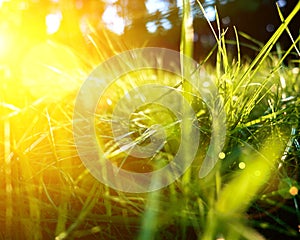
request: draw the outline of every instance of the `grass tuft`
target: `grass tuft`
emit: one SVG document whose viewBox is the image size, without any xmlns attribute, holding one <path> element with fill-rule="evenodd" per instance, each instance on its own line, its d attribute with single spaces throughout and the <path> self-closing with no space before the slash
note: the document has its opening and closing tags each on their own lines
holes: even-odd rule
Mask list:
<svg viewBox="0 0 300 240">
<path fill-rule="evenodd" d="M 299 59 L 287 62 L 288 56 L 299 56 L 298 44 L 300 36 L 293 38 L 287 26 L 300 10 L 300 1 L 286 19 L 279 13 L 282 23 L 266 44 L 261 43 L 234 28 L 236 41 L 226 39 L 227 30 L 221 29 L 217 15 L 217 33 L 211 26 L 217 44 L 199 64 L 217 86 L 226 114 L 226 141 L 213 172 L 204 178 L 197 178 L 200 168 L 211 139 L 212 116 L 203 100 L 183 78 L 162 71 L 145 70 L 124 76 L 109 87 L 98 105 L 95 117 L 95 125 L 99 142 L 108 158 L 120 168 L 137 172 L 146 172 L 161 168 L 172 161 L 180 143 L 179 123 L 175 116 L 161 106 L 150 104 L 139 109 L 130 116 L 130 134 L 134 145 L 145 145 L 153 133 L 152 124 L 162 123 L 167 136 L 162 148 L 147 160 L 128 156 L 114 141 L 110 122 L 114 108 L 118 102 L 129 90 L 149 82 L 157 82 L 182 94 L 196 111 L 201 139 L 196 159 L 190 169 L 180 178 L 169 186 L 154 192 L 134 194 L 119 192 L 104 185 L 94 179 L 79 159 L 72 133 L 72 117 L 76 92 L 68 92 L 58 99 L 38 98 L 15 76 L 6 73 L 0 84 L 0 185 L 0 236 L 4 239 L 196 239 L 206 240 L 217 239 L 297 239 L 299 235 L 300 216 L 299 203 L 299 166 L 300 146 L 299 142 L 300 96 L 299 82 L 300 70 Z M 184 9 L 180 50 L 182 54 L 192 58 L 193 48 L 193 28 L 189 2 L 184 0 Z M 81 57 L 83 69 L 76 71 L 75 78 L 82 79 L 100 61 L 106 60 L 108 55 L 102 52 L 97 39 L 97 33 L 92 29 L 88 38 L 99 55 L 90 57 L 96 61 L 88 64 L 89 55 Z M 287 31 L 292 41 L 290 48 L 283 53 L 278 44 L 278 38 Z M 247 46 L 258 51 L 257 56 L 251 60 L 244 58 L 240 46 Z M 238 55 L 233 57 L 228 49 L 229 45 L 235 45 Z M 208 61 L 216 53 L 215 66 L 209 65 Z M 118 49 L 108 40 L 112 52 L 117 53 Z M 183 77 L 188 70 L 182 61 Z M 185 154 L 189 154 L 189 146 L 185 146 Z M 199 8 L 205 13 L 199 0 Z"/>
</svg>

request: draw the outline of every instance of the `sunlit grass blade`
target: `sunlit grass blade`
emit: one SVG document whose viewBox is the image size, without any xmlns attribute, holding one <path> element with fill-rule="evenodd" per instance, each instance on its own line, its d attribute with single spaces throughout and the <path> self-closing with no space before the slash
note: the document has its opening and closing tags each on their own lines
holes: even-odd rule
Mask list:
<svg viewBox="0 0 300 240">
<path fill-rule="evenodd" d="M 180 49 L 181 53 L 189 57 L 192 57 L 193 55 L 193 44 L 194 36 L 193 19 L 189 0 L 182 0 L 183 2 L 183 14 L 182 23 L 181 34 Z"/>
<path fill-rule="evenodd" d="M 300 3 L 299 1 L 293 10 L 285 20 L 275 32 L 269 40 L 263 47 L 247 69 L 246 71 L 240 80 L 240 84 L 237 86 L 236 90 L 237 92 L 239 88 L 246 78 L 251 78 L 259 70 L 262 65 L 263 61 L 268 57 L 268 55 L 279 38 L 286 29 L 288 25 L 297 13 L 299 12 L 300 8 Z"/>
<path fill-rule="evenodd" d="M 292 50 L 292 49 L 297 47 L 297 44 L 300 40 L 300 34 L 295 40 L 294 42 L 293 40 L 293 43 L 288 49 L 285 53 L 280 59 L 277 65 L 277 67 L 281 66 L 286 58 L 291 54 Z"/>
<path fill-rule="evenodd" d="M 293 46 L 299 57 L 300 57 L 300 53 L 298 48 L 295 44 L 295 43 L 294 39 L 288 27 L 286 27 L 286 30 L 293 44 Z M 280 8 L 278 4 L 278 2 L 276 2 L 277 10 L 279 14 L 280 18 L 280 19 L 283 23 L 285 20 L 283 16 Z"/>
<path fill-rule="evenodd" d="M 258 192 L 266 183 L 275 169 L 275 164 L 280 157 L 283 150 L 280 146 L 277 138 L 275 137 L 265 141 L 264 145 L 260 152 L 251 154 L 250 156 L 245 156 L 243 160 L 245 163 L 245 168 L 233 174 L 232 180 L 221 190 L 217 200 L 208 215 L 208 225 L 204 233 L 203 239 L 212 239 L 217 234 L 222 234 L 227 239 L 238 239 L 242 236 L 250 240 L 255 236 L 259 239 L 264 239 L 262 236 L 242 225 L 236 227 L 242 215 L 246 211 Z"/>
<path fill-rule="evenodd" d="M 193 18 L 191 10 L 190 1 L 188 0 L 182 0 L 183 6 L 183 16 L 181 30 L 180 48 L 181 58 L 181 65 L 182 83 L 183 95 L 190 104 L 193 98 L 190 94 L 192 91 L 192 87 L 189 83 L 189 78 L 192 73 L 193 69 L 184 60 L 185 57 L 193 58 L 194 42 L 194 35 Z M 187 135 L 189 135 L 191 131 L 190 121 L 185 117 L 187 109 L 183 106 L 182 112 L 184 117 L 181 128 L 183 128 Z M 191 171 L 192 170 L 188 169 L 183 176 L 182 180 L 183 184 L 188 184 L 191 178 Z M 190 146 L 189 146 L 183 142 L 183 150 L 184 152 L 183 157 L 183 161 L 189 157 L 190 151 Z M 181 229 L 180 229 L 182 236 L 186 236 L 187 226 L 188 226 L 187 219 L 183 218 L 185 219 L 181 223 Z M 184 188 L 185 194 L 191 189 Z"/>
<path fill-rule="evenodd" d="M 6 200 L 5 223 L 6 231 L 9 236 L 12 236 L 13 232 L 13 228 L 12 224 L 13 224 L 12 220 L 13 216 L 13 208 L 12 204 L 13 202 L 13 198 L 12 194 L 13 192 L 12 179 L 11 175 L 12 173 L 11 158 L 12 160 L 11 149 L 11 125 L 9 120 L 5 120 L 3 125 L 4 131 L 4 156 L 5 176 L 5 184 Z"/>
<path fill-rule="evenodd" d="M 87 197 L 82 208 L 77 217 L 71 225 L 65 231 L 58 234 L 55 239 L 58 240 L 66 239 L 70 237 L 70 236 L 84 221 L 87 216 L 98 201 L 100 194 L 99 188 L 98 188 L 97 184 L 94 184 L 93 188 L 92 188 Z"/>
<path fill-rule="evenodd" d="M 241 172 L 237 172 L 232 179 L 221 192 L 218 200 L 216 203 L 216 210 L 221 214 L 225 216 L 229 215 L 233 216 L 240 213 L 245 211 L 261 187 L 267 182 L 275 168 L 275 164 L 280 158 L 283 150 L 281 145 L 277 138 L 265 141 L 263 149 L 257 155 L 255 154 L 251 155 L 245 159 L 245 169 L 241 170 Z"/>
</svg>

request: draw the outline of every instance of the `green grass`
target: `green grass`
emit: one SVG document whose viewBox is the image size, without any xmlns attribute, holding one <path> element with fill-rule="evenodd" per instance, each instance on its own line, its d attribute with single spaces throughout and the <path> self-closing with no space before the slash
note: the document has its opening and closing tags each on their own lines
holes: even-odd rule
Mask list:
<svg viewBox="0 0 300 240">
<path fill-rule="evenodd" d="M 192 88 L 179 78 L 175 80 L 167 73 L 163 85 L 176 88 L 188 99 L 197 113 L 201 138 L 198 155 L 193 165 L 184 175 L 171 185 L 155 192 L 137 194 L 125 193 L 111 189 L 93 178 L 78 157 L 72 134 L 72 116 L 76 93 L 72 93 L 58 100 L 50 102 L 45 98 L 35 99 L 27 89 L 12 76 L 7 76 L 0 86 L 1 97 L 0 104 L 0 173 L 0 237 L 4 239 L 186 239 L 198 239 L 202 240 L 223 239 L 235 240 L 240 239 L 297 239 L 299 235 L 300 214 L 299 205 L 299 195 L 293 195 L 289 192 L 293 187 L 300 188 L 299 179 L 299 115 L 300 107 L 299 92 L 300 71 L 299 56 L 295 62 L 285 63 L 285 59 L 296 52 L 300 37 L 296 37 L 287 51 L 281 52 L 279 46 L 274 50 L 280 36 L 288 31 L 288 24 L 300 8 L 299 2 L 292 13 L 287 17 L 267 43 L 261 44 L 245 34 L 236 32 L 236 41 L 226 40 L 226 32 L 219 28 L 215 35 L 217 44 L 213 51 L 217 52 L 215 66 L 208 64 L 209 57 L 200 61 L 209 76 L 214 79 L 224 103 L 226 114 L 226 143 L 217 165 L 207 177 L 199 179 L 198 174 L 203 157 L 210 140 L 211 124 L 210 114 L 200 97 L 194 94 Z M 104 122 L 112 116 L 111 104 L 106 104 L 97 112 L 99 140 L 112 160 L 122 167 L 135 171 L 147 171 L 160 167 L 173 159 L 180 136 L 176 129 L 177 124 L 172 115 L 165 113 L 166 117 L 157 114 L 157 106 L 150 106 L 132 115 L 132 129 L 135 133 L 136 144 L 140 144 L 146 130 L 154 123 L 163 122 L 168 133 L 167 143 L 151 160 L 128 159 L 109 138 L 112 129 Z M 192 54 L 192 27 L 189 23 L 189 7 L 186 0 L 181 46 L 181 52 L 189 56 Z M 112 86 L 107 94 L 111 99 L 113 106 L 132 85 L 142 85 L 144 80 L 136 76 L 133 82 L 119 82 Z M 256 57 L 250 61 L 244 59 L 240 49 L 244 44 L 258 50 Z M 237 49 L 237 56 L 231 56 L 226 48 L 233 44 Z M 158 79 L 154 72 L 146 71 L 144 76 Z M 94 65 L 85 67 L 91 69 Z"/>
</svg>

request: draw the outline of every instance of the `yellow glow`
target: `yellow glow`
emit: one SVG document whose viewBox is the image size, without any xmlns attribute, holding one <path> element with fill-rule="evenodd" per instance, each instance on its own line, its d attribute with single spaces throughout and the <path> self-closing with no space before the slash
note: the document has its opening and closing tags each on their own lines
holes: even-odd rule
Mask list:
<svg viewBox="0 0 300 240">
<path fill-rule="evenodd" d="M 106 100 L 107 104 L 111 106 L 113 102 L 112 103 L 111 99 L 107 98 Z"/>
<path fill-rule="evenodd" d="M 3 33 L 3 36 L 0 32 L 1 36 L 0 34 L 0 57 L 1 61 L 2 59 L 7 57 L 11 54 L 9 54 L 11 50 L 12 44 L 12 36 L 11 36 L 8 34 L 4 35 Z"/>
<path fill-rule="evenodd" d="M 227 155 L 223 152 L 220 152 L 219 155 L 219 159 L 224 159 L 226 156 Z"/>
<path fill-rule="evenodd" d="M 3 37 L 5 36 L 0 35 L 0 52 L 2 56 L 4 49 L 5 51 L 6 45 L 7 43 L 5 38 Z"/>
<path fill-rule="evenodd" d="M 293 196 L 296 196 L 298 193 L 298 188 L 294 186 L 293 186 L 289 189 L 289 193 Z"/>
<path fill-rule="evenodd" d="M 3 3 L 8 2 L 10 1 L 8 0 L 0 0 L 0 7 L 2 7 Z"/>
<path fill-rule="evenodd" d="M 299 74 L 300 70 L 300 68 L 298 67 L 296 67 L 292 69 L 292 73 L 295 74 Z"/>
<path fill-rule="evenodd" d="M 117 34 L 120 35 L 124 33 L 125 26 L 125 22 L 123 18 L 118 15 L 117 7 L 115 6 L 108 6 L 103 14 L 102 19 L 106 24 L 108 29 Z"/>
<path fill-rule="evenodd" d="M 258 177 L 261 176 L 261 171 L 257 170 L 254 172 L 254 175 Z"/>
<path fill-rule="evenodd" d="M 245 169 L 246 165 L 245 162 L 240 162 L 239 165 L 240 170 L 241 169 Z"/>
<path fill-rule="evenodd" d="M 39 98 L 47 96 L 51 99 L 59 99 L 65 95 L 77 89 L 84 78 L 82 71 L 83 67 L 80 61 L 74 53 L 67 47 L 63 45 L 51 42 L 47 42 L 39 45 L 30 50 L 24 59 L 22 66 L 22 80 L 24 85 L 30 89 L 31 94 L 35 97 Z"/>
<path fill-rule="evenodd" d="M 245 211 L 257 193 L 269 180 L 273 170 L 272 166 L 274 166 L 276 162 L 277 156 L 281 156 L 283 147 L 277 139 L 272 139 L 272 142 L 267 142 L 260 151 L 260 153 L 256 158 L 251 157 L 251 161 L 239 162 L 240 164 L 244 163 L 246 167 L 245 162 L 247 163 L 247 167 L 242 171 L 237 172 L 234 177 L 224 188 L 221 192 L 218 200 L 216 204 L 216 210 L 220 213 L 230 216 L 240 213 L 241 211 Z"/>
<path fill-rule="evenodd" d="M 51 13 L 46 16 L 46 20 L 47 32 L 48 34 L 52 34 L 58 31 L 62 19 L 62 15 L 61 12 L 54 12 L 56 13 Z"/>
</svg>

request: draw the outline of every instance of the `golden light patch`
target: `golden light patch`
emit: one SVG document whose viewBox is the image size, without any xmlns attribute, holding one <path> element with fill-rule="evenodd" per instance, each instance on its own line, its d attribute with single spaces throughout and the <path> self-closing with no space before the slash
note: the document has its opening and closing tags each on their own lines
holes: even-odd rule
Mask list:
<svg viewBox="0 0 300 240">
<path fill-rule="evenodd" d="M 240 162 L 239 165 L 240 170 L 241 169 L 245 169 L 246 165 L 245 162 Z"/>
<path fill-rule="evenodd" d="M 223 159 L 227 156 L 226 155 L 224 152 L 220 152 L 218 156 L 219 156 L 219 159 Z"/>
<path fill-rule="evenodd" d="M 289 193 L 293 196 L 297 195 L 298 193 L 298 188 L 294 186 L 293 186 L 289 189 Z"/>
<path fill-rule="evenodd" d="M 22 81 L 24 86 L 28 87 L 32 96 L 37 98 L 46 97 L 53 99 L 59 99 L 78 88 L 84 79 L 83 66 L 78 57 L 67 47 L 63 45 L 48 41 L 31 49 L 27 54 L 23 60 L 21 68 L 22 74 Z"/>
</svg>

